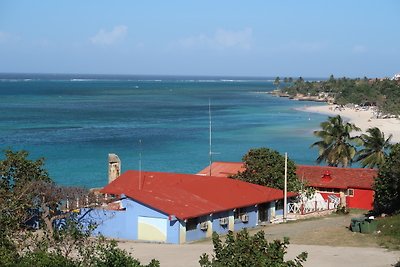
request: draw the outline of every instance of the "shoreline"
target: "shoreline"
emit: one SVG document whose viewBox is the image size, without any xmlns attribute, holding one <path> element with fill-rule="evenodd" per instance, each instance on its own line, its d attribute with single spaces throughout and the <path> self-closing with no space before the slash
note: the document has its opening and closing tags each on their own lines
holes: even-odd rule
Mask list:
<svg viewBox="0 0 400 267">
<path fill-rule="evenodd" d="M 341 115 L 345 120 L 355 124 L 355 125 L 360 128 L 364 134 L 368 128 L 377 127 L 385 134 L 386 139 L 391 133 L 392 135 L 391 143 L 396 143 L 400 142 L 400 120 L 395 118 L 386 118 L 384 119 L 380 118 L 378 119 L 374 117 L 373 110 L 358 110 L 350 108 L 335 109 L 336 105 L 332 105 L 326 104 L 327 105 L 307 106 L 302 108 L 298 108 L 297 110 L 305 112 L 324 114 L 330 116 Z"/>
</svg>

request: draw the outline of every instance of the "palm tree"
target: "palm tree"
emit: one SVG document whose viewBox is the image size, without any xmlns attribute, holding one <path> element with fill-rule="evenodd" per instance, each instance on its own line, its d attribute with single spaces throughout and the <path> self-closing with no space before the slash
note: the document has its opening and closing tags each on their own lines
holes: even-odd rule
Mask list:
<svg viewBox="0 0 400 267">
<path fill-rule="evenodd" d="M 276 77 L 273 83 L 273 84 L 277 86 L 277 89 L 279 89 L 280 82 L 280 78 L 278 77 Z"/>
<path fill-rule="evenodd" d="M 381 166 L 385 160 L 385 156 L 387 155 L 385 150 L 391 147 L 390 141 L 392 137 L 391 133 L 386 140 L 384 133 L 380 131 L 378 127 L 368 128 L 367 133 L 370 135 L 362 134 L 361 137 L 363 144 L 364 148 L 357 152 L 357 156 L 356 161 L 360 161 L 363 168 L 365 167 L 372 168 Z"/>
<path fill-rule="evenodd" d="M 357 145 L 361 144 L 361 140 L 359 136 L 353 137 L 349 134 L 353 131 L 360 131 L 360 128 L 356 127 L 354 123 L 344 123 L 340 115 L 333 117 L 328 117 L 327 121 L 320 123 L 322 130 L 318 131 L 314 131 L 314 135 L 322 139 L 323 140 L 313 143 L 311 147 L 317 146 L 319 149 L 319 156 L 316 161 L 320 164 L 323 160 L 330 166 L 336 167 L 340 165 L 346 167 L 351 164 L 356 153 L 356 149 L 352 142 Z"/>
</svg>

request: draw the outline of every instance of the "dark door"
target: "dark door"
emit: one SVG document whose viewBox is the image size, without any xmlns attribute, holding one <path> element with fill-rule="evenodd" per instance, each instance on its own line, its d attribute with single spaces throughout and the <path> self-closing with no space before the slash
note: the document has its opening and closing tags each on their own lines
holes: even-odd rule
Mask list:
<svg viewBox="0 0 400 267">
<path fill-rule="evenodd" d="M 268 203 L 262 203 L 264 204 L 259 204 L 258 207 L 258 216 L 259 222 L 268 222 L 268 207 L 269 207 Z"/>
</svg>

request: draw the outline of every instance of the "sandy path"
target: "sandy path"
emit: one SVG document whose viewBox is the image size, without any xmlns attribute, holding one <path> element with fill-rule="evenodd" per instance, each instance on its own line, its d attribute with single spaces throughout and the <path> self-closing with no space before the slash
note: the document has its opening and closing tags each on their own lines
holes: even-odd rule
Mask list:
<svg viewBox="0 0 400 267">
<path fill-rule="evenodd" d="M 395 263 L 400 259 L 400 251 L 389 251 L 385 249 L 377 247 L 374 236 L 357 233 L 353 233 L 346 228 L 349 224 L 350 218 L 358 215 L 350 216 L 330 216 L 315 220 L 300 221 L 292 223 L 267 226 L 254 230 L 254 232 L 260 229 L 264 230 L 268 240 L 289 236 L 292 243 L 289 246 L 287 257 L 293 258 L 303 251 L 307 251 L 309 256 L 305 266 L 311 267 L 328 266 L 365 266 L 369 267 L 390 266 Z M 128 251 L 132 252 L 133 256 L 139 259 L 144 263 L 148 263 L 153 258 L 158 259 L 163 267 L 199 266 L 198 261 L 202 253 L 212 254 L 212 244 L 210 240 L 199 243 L 179 245 L 142 243 L 132 242 L 120 242 L 120 246 Z"/>
<path fill-rule="evenodd" d="M 336 247 L 326 246 L 304 245 L 290 244 L 288 251 L 287 258 L 293 258 L 303 251 L 308 251 L 308 259 L 304 265 L 306 267 L 337 266 L 357 266 L 370 267 L 391 266 L 399 260 L 400 256 L 400 252 L 392 252 L 379 248 Z M 194 244 L 178 245 L 152 244 L 136 243 L 129 245 L 128 251 L 132 251 L 133 256 L 141 260 L 142 264 L 147 263 L 153 258 L 159 259 L 162 267 L 184 267 L 199 266 L 198 260 L 201 254 L 205 252 L 209 254 L 212 252 L 212 244 Z"/>
</svg>

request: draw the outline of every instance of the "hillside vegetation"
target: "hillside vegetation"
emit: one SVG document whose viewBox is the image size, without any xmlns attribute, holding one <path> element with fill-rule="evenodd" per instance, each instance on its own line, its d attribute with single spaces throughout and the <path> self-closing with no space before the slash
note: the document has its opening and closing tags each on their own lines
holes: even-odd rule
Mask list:
<svg viewBox="0 0 400 267">
<path fill-rule="evenodd" d="M 344 105 L 350 103 L 360 105 L 372 105 L 377 106 L 380 111 L 385 114 L 400 115 L 400 81 L 385 79 L 369 79 L 365 77 L 362 79 L 359 78 L 355 79 L 343 78 L 335 79 L 332 74 L 329 79 L 325 81 L 304 81 L 301 77 L 292 83 L 283 83 L 284 87 L 280 89 L 281 93 L 287 96 L 294 97 L 299 96 L 312 97 L 316 97 L 316 99 L 328 101 L 339 105 Z"/>
</svg>

